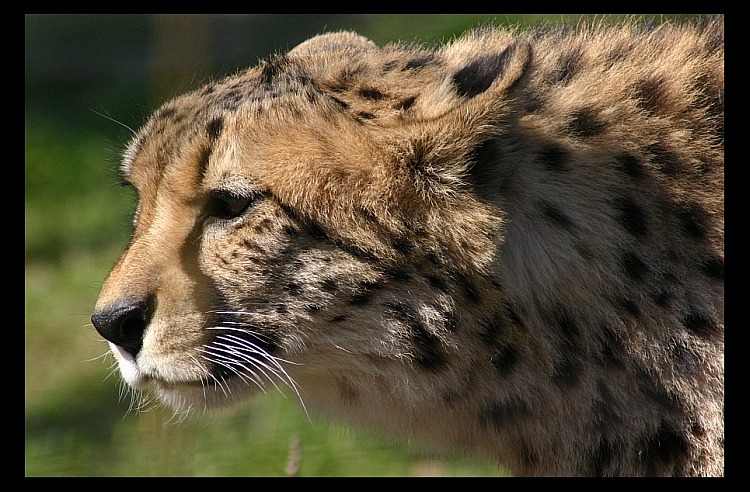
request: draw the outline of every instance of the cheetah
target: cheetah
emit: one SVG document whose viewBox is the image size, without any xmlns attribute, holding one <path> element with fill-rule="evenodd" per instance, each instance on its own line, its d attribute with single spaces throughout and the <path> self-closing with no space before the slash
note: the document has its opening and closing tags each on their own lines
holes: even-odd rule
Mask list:
<svg viewBox="0 0 750 492">
<path fill-rule="evenodd" d="M 152 395 L 181 414 L 230 405 L 276 385 L 295 395 L 307 411 L 416 440 L 440 450 L 490 457 L 517 475 L 600 476 L 715 476 L 724 474 L 723 409 L 724 255 L 723 251 L 724 33 L 722 17 L 647 26 L 637 22 L 528 30 L 481 26 L 437 48 L 408 43 L 379 46 L 352 31 L 324 33 L 252 67 L 170 100 L 157 110 L 127 146 L 120 167 L 124 179 L 139 195 L 130 244 L 104 282 L 91 322 L 108 343 L 123 379 L 137 395 Z"/>
</svg>

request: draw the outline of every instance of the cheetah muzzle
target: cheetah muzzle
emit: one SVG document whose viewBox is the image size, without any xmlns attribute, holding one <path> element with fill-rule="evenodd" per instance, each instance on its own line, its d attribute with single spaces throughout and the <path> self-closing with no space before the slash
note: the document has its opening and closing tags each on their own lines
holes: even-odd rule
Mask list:
<svg viewBox="0 0 750 492">
<path fill-rule="evenodd" d="M 104 284 L 91 321 L 110 346 L 126 384 L 183 412 L 224 406 L 274 386 L 295 394 L 307 409 L 420 440 L 436 447 L 492 456 L 518 475 L 723 475 L 723 461 L 723 210 L 724 88 L 723 19 L 683 25 L 587 27 L 555 32 L 478 29 L 439 49 L 394 44 L 380 48 L 359 35 L 344 32 L 321 35 L 249 69 L 172 100 L 157 110 L 128 146 L 121 164 L 123 179 L 139 193 L 131 242 Z"/>
</svg>

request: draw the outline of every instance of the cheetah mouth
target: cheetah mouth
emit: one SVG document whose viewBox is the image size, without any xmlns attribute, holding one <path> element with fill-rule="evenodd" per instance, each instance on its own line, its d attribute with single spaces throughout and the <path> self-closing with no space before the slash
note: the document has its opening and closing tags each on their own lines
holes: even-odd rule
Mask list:
<svg viewBox="0 0 750 492">
<path fill-rule="evenodd" d="M 174 388 L 191 386 L 202 387 L 206 384 L 203 377 L 195 374 L 189 371 L 176 371 L 172 370 L 170 374 L 161 374 L 158 370 L 159 365 L 156 365 L 156 370 L 147 370 L 143 368 L 127 349 L 121 347 L 111 343 L 111 353 L 113 353 L 117 361 L 120 373 L 124 381 L 131 387 L 138 390 L 143 390 L 147 389 L 151 386 L 170 387 Z M 206 373 L 205 368 L 201 373 Z"/>
<path fill-rule="evenodd" d="M 298 386 L 285 367 L 297 364 L 273 354 L 276 345 L 267 342 L 267 338 L 245 328 L 241 329 L 222 327 L 206 328 L 212 331 L 212 340 L 194 349 L 192 354 L 183 354 L 178 360 L 166 358 L 161 360 L 153 357 L 144 358 L 134 357 L 127 349 L 111 343 L 111 350 L 117 360 L 122 378 L 131 387 L 137 390 L 154 392 L 164 402 L 176 409 L 184 410 L 193 408 L 200 404 L 206 407 L 219 407 L 228 405 L 246 396 L 272 388 L 280 390 L 282 386 L 287 386 L 299 397 Z"/>
<path fill-rule="evenodd" d="M 260 393 L 265 393 L 269 389 L 275 389 L 283 393 L 283 387 L 289 387 L 305 408 L 296 382 L 289 374 L 283 365 L 292 363 L 265 352 L 243 351 L 237 352 L 236 348 L 220 348 L 223 344 L 215 342 L 200 349 L 204 360 L 212 364 L 210 368 L 204 368 L 202 377 L 190 380 L 168 381 L 161 378 L 150 377 L 144 382 L 159 398 L 163 402 L 178 412 L 190 412 L 196 409 L 210 409 L 227 407 Z"/>
</svg>

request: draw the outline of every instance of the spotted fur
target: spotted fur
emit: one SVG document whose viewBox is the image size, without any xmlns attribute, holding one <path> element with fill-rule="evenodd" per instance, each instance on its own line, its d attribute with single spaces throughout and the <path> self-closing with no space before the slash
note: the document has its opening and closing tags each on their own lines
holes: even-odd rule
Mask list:
<svg viewBox="0 0 750 492">
<path fill-rule="evenodd" d="M 140 195 L 131 243 L 105 282 L 92 319 L 119 362 L 124 380 L 136 389 L 148 389 L 179 412 L 225 405 L 274 384 L 287 384 L 308 409 L 460 451 L 490 455 L 519 475 L 723 475 L 723 113 L 723 21 L 713 19 L 687 25 L 582 26 L 560 31 L 475 30 L 439 49 L 393 44 L 381 48 L 362 37 L 347 32 L 323 34 L 254 67 L 167 102 L 134 137 L 123 158 L 122 172 Z"/>
</svg>

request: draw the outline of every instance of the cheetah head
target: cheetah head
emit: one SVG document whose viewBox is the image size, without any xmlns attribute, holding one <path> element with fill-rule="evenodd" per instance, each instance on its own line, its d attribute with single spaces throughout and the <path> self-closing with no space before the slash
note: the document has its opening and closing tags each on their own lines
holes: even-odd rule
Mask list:
<svg viewBox="0 0 750 492">
<path fill-rule="evenodd" d="M 502 129 L 513 101 L 508 95 L 525 70 L 530 58 L 529 46 L 500 39 L 477 54 L 460 42 L 440 52 L 417 48 L 380 47 L 352 33 L 321 35 L 258 66 L 168 102 L 153 115 L 128 146 L 121 166 L 125 181 L 137 191 L 138 202 L 130 244 L 105 281 L 92 318 L 96 330 L 108 341 L 123 378 L 131 388 L 150 391 L 179 412 L 230 404 L 273 385 L 288 385 L 305 401 L 327 401 L 330 389 L 338 395 L 357 392 L 357 381 L 367 380 L 390 395 L 415 369 L 435 372 L 462 349 L 453 332 L 459 316 L 450 278 L 467 280 L 486 274 L 494 258 L 503 222 L 502 213 L 475 196 L 466 179 L 478 147 Z"/>
</svg>

